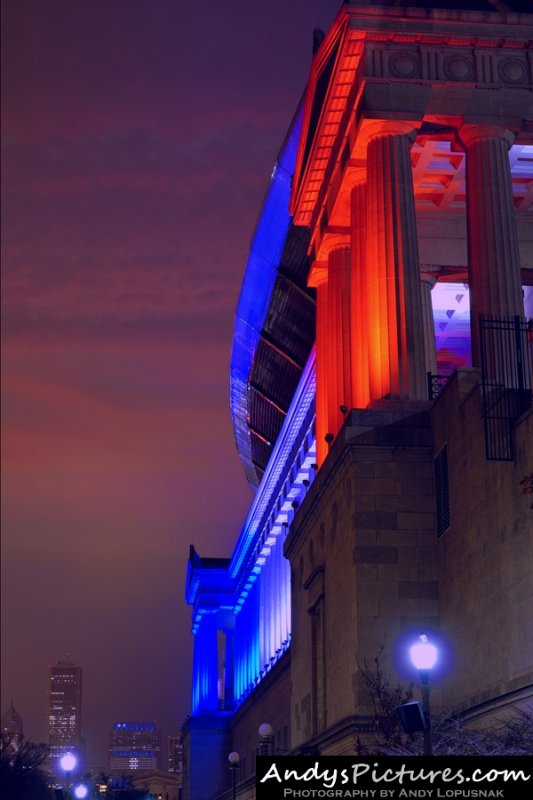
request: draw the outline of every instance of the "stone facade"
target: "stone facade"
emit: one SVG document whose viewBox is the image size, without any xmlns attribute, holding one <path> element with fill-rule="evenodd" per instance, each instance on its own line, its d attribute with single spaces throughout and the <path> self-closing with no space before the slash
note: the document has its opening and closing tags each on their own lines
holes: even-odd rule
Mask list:
<svg viewBox="0 0 533 800">
<path fill-rule="evenodd" d="M 533 662 L 532 549 L 533 512 L 520 484 L 533 470 L 533 452 L 530 374 L 523 371 L 528 333 L 522 289 L 533 285 L 533 184 L 531 169 L 533 138 L 532 16 L 395 4 L 382 6 L 356 1 L 345 3 L 313 57 L 291 177 L 290 222 L 308 232 L 308 286 L 316 291 L 316 318 L 297 318 L 271 294 L 268 316 L 280 324 L 267 335 L 281 361 L 293 362 L 282 346 L 284 330 L 314 324 L 315 342 L 278 437 L 254 502 L 231 559 L 219 566 L 219 586 L 198 558 L 189 565 L 188 597 L 193 609 L 197 677 L 211 679 L 211 714 L 192 716 L 184 738 L 190 753 L 185 800 L 208 800 L 230 790 L 227 753 L 240 752 L 239 797 L 253 797 L 253 773 L 260 723 L 273 725 L 275 752 L 354 754 L 356 735 L 371 730 L 373 709 L 361 669 L 383 648 L 393 681 L 410 681 L 397 655 L 409 636 L 432 632 L 448 647 L 449 675 L 431 690 L 434 707 L 475 717 L 531 698 Z M 469 285 L 470 327 L 436 353 L 431 290 L 437 281 Z M 508 414 L 508 460 L 489 459 L 482 401 L 495 390 L 505 402 L 521 391 L 521 418 Z M 216 640 L 208 621 L 219 606 L 234 621 L 223 671 L 235 656 L 234 701 L 222 707 L 215 666 Z M 486 358 L 486 331 L 479 325 L 482 315 L 515 325 Z M 426 396 L 439 363 L 449 372 L 463 364 L 435 402 Z M 201 762 L 216 765 L 210 788 Z M 236 383 L 244 393 L 256 388 L 239 377 Z M 249 358 L 262 366 L 259 344 Z M 287 562 L 279 559 L 281 548 L 290 566 L 290 616 Z M 456 311 L 444 306 L 448 321 Z"/>
<path fill-rule="evenodd" d="M 291 669 L 293 700 L 292 745 L 297 748 L 310 740 L 320 742 L 326 730 L 349 718 L 373 713 L 357 664 L 372 663 L 381 645 L 394 640 L 399 633 L 416 625 L 436 627 L 439 613 L 430 418 L 425 410 L 413 416 L 400 411 L 371 410 L 351 412 L 295 519 L 284 550 L 291 563 L 294 636 L 291 648 Z M 322 615 L 323 629 L 314 632 L 317 607 Z M 346 737 L 346 752 L 353 752 L 353 738 Z"/>
<path fill-rule="evenodd" d="M 522 492 L 520 481 L 533 470 L 533 414 L 531 410 L 519 420 L 514 429 L 516 459 L 512 462 L 486 460 L 479 373 L 475 370 L 460 370 L 454 377 L 432 410 L 435 456 L 446 446 L 448 455 L 450 526 L 438 539 L 439 577 L 442 630 L 454 644 L 455 654 L 452 680 L 445 685 L 444 700 L 446 708 L 488 710 L 494 705 L 517 701 L 530 694 L 533 683 L 533 638 L 531 628 L 533 605 L 533 514 L 530 497 Z"/>
<path fill-rule="evenodd" d="M 266 721 L 272 726 L 272 739 L 269 746 L 271 752 L 288 753 L 291 746 L 291 712 L 290 652 L 288 652 L 260 684 L 251 697 L 238 710 L 234 716 L 231 727 L 233 747 L 241 756 L 239 775 L 240 780 L 246 780 L 255 775 L 255 758 L 260 752 L 260 739 L 257 728 Z"/>
</svg>

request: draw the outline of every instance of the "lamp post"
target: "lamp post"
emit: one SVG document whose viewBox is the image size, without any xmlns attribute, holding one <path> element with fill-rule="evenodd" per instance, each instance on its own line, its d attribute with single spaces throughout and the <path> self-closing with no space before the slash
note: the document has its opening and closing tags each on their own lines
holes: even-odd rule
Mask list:
<svg viewBox="0 0 533 800">
<path fill-rule="evenodd" d="M 271 725 L 265 722 L 260 725 L 258 729 L 258 734 L 260 738 L 260 755 L 269 755 L 270 744 L 271 744 L 273 730 Z"/>
<path fill-rule="evenodd" d="M 422 699 L 422 706 L 425 723 L 425 727 L 423 732 L 424 738 L 424 755 L 432 755 L 432 744 L 430 710 L 430 686 L 429 679 L 431 671 L 437 660 L 437 649 L 435 645 L 431 643 L 426 634 L 421 634 L 416 643 L 411 646 L 410 651 L 410 657 L 413 664 L 419 673 Z"/>
<path fill-rule="evenodd" d="M 230 769 L 232 773 L 232 800 L 236 800 L 236 787 L 237 771 L 239 768 L 240 756 L 238 752 L 233 751 L 228 755 L 228 760 L 230 764 Z"/>
<path fill-rule="evenodd" d="M 77 760 L 73 753 L 67 751 L 60 759 L 60 766 L 68 779 L 76 765 Z"/>
<path fill-rule="evenodd" d="M 71 782 L 70 780 L 72 771 L 74 770 L 77 764 L 77 759 L 75 755 L 71 752 L 65 752 L 59 760 L 60 767 L 64 774 L 65 788 L 70 790 L 71 786 Z"/>
<path fill-rule="evenodd" d="M 84 784 L 79 784 L 74 787 L 73 794 L 74 792 L 74 797 L 78 800 L 85 800 L 88 795 L 88 787 Z"/>
</svg>

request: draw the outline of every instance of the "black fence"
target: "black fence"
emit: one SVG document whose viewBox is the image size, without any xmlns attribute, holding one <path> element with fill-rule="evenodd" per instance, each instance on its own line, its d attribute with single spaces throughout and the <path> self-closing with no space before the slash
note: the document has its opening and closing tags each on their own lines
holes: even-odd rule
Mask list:
<svg viewBox="0 0 533 800">
<path fill-rule="evenodd" d="M 426 372 L 427 380 L 427 392 L 428 400 L 432 401 L 438 397 L 443 390 L 450 377 L 449 375 L 444 375 L 434 374 L 430 372 Z"/>
<path fill-rule="evenodd" d="M 514 422 L 532 406 L 532 328 L 525 319 L 519 316 L 505 317 L 491 317 L 480 315 L 480 338 L 481 372 L 486 452 L 486 459 L 510 461 L 514 459 Z"/>
</svg>

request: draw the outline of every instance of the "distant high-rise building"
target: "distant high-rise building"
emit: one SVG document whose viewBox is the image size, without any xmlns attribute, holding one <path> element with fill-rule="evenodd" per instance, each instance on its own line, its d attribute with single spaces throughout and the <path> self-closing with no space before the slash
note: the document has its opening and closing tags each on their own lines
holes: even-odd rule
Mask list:
<svg viewBox="0 0 533 800">
<path fill-rule="evenodd" d="M 50 761 L 52 766 L 61 755 L 70 750 L 79 750 L 81 746 L 81 706 L 82 684 L 82 669 L 74 663 L 69 661 L 60 661 L 49 668 L 48 705 L 47 719 L 48 731 L 48 743 L 50 747 Z"/>
<path fill-rule="evenodd" d="M 182 740 L 182 733 L 171 733 L 168 737 L 168 772 L 177 774 L 181 776 L 182 770 L 183 753 Z"/>
<path fill-rule="evenodd" d="M 10 706 L 3 715 L 1 721 L 1 732 L 7 736 L 15 747 L 17 747 L 23 735 L 23 724 L 21 716 L 16 710 L 11 699 Z"/>
<path fill-rule="evenodd" d="M 159 730 L 154 722 L 129 722 L 114 722 L 110 737 L 109 760 L 109 767 L 112 779 L 126 774 L 140 770 L 160 770 L 160 762 L 161 739 Z"/>
</svg>

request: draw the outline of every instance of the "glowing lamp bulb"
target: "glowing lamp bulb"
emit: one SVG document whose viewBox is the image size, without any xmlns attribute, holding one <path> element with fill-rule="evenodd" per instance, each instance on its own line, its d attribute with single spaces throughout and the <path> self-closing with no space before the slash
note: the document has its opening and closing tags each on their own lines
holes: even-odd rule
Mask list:
<svg viewBox="0 0 533 800">
<path fill-rule="evenodd" d="M 76 765 L 76 758 L 72 753 L 68 752 L 60 758 L 60 765 L 64 772 L 70 773 Z"/>
<path fill-rule="evenodd" d="M 240 761 L 240 756 L 238 752 L 234 751 L 233 751 L 229 754 L 228 759 L 229 761 L 231 766 L 237 766 Z"/>
<path fill-rule="evenodd" d="M 260 737 L 265 739 L 271 737 L 273 732 L 272 726 L 268 723 L 262 723 L 258 729 L 258 733 Z"/>
<path fill-rule="evenodd" d="M 419 636 L 418 640 L 410 649 L 410 656 L 413 664 L 417 670 L 431 670 L 437 661 L 437 650 L 436 646 L 429 642 L 428 637 L 424 634 Z"/>
<path fill-rule="evenodd" d="M 88 789 L 86 785 L 80 784 L 74 788 L 74 796 L 79 799 L 77 800 L 82 800 L 88 796 Z"/>
</svg>

